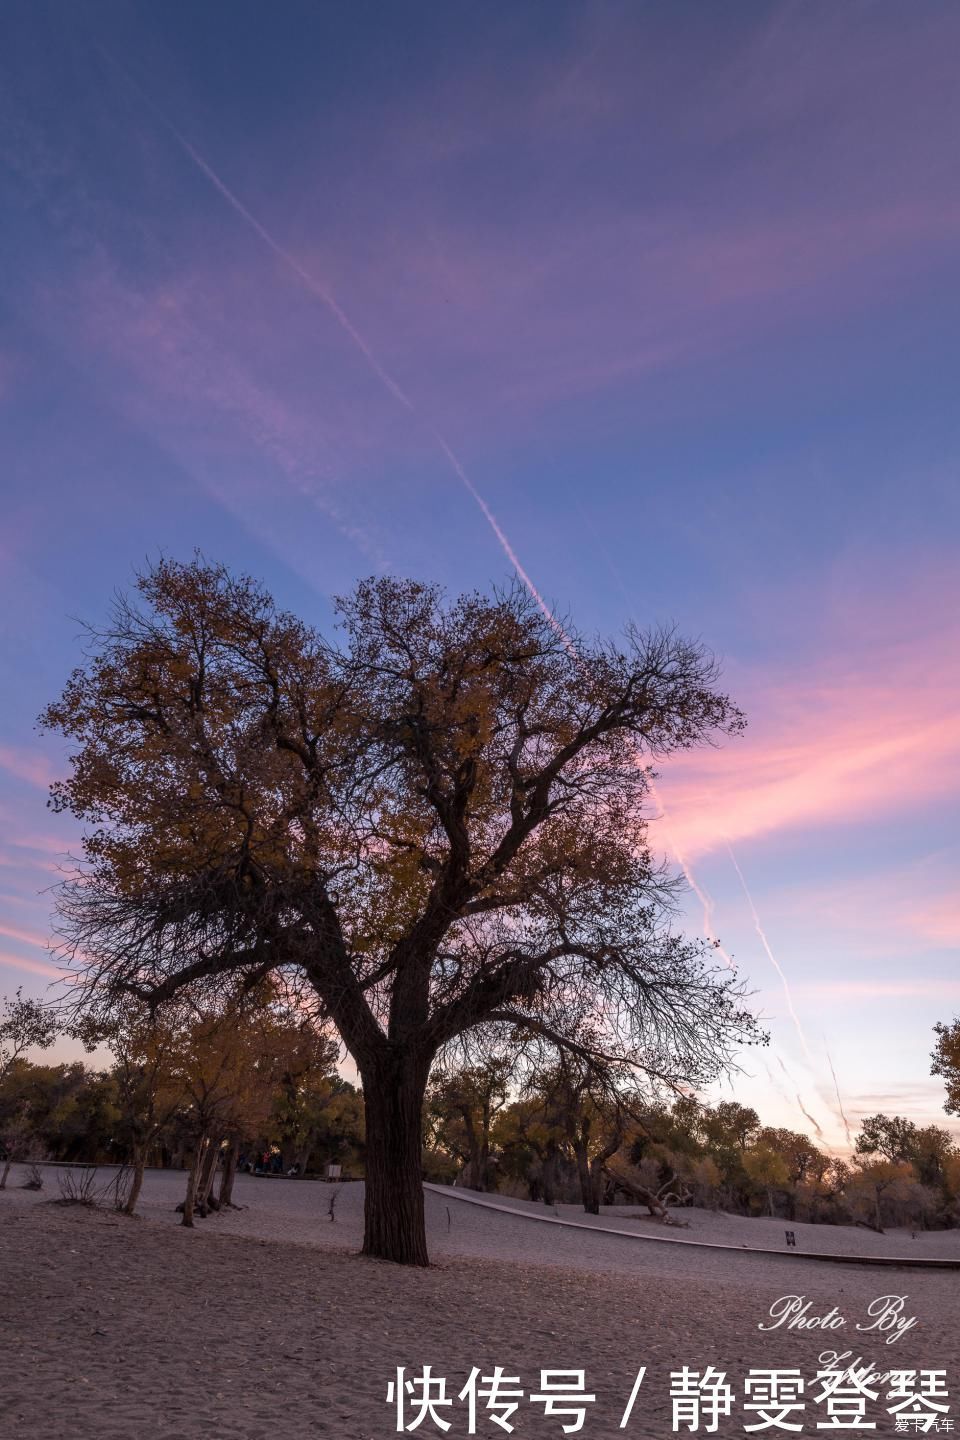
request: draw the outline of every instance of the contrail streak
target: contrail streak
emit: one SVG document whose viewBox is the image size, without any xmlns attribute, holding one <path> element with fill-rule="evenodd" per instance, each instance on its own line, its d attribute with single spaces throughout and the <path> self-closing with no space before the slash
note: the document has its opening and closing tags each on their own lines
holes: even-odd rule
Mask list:
<svg viewBox="0 0 960 1440">
<path fill-rule="evenodd" d="M 773 953 L 761 924 L 760 919 L 741 869 L 728 841 L 725 846 L 738 876 L 751 912 L 755 928 L 769 960 L 780 978 L 789 1011 L 806 1057 L 813 1064 L 813 1059 L 802 1027 L 794 1006 L 787 976 Z"/>
<path fill-rule="evenodd" d="M 570 654 L 576 654 L 573 641 L 541 596 L 487 502 L 477 489 L 460 461 L 440 432 L 434 428 L 432 432 L 435 440 L 458 477 L 476 503 L 521 580 L 555 632 L 559 635 Z"/>
<path fill-rule="evenodd" d="M 790 1096 L 772 1070 L 769 1064 L 765 1060 L 762 1061 L 763 1067 L 766 1072 L 771 1085 L 776 1091 L 784 1103 L 789 1107 L 791 1100 Z"/>
<path fill-rule="evenodd" d="M 370 345 L 340 305 L 331 290 L 307 270 L 272 234 L 225 182 L 213 167 L 126 69 L 104 49 L 107 60 L 120 71 L 183 151 L 229 206 L 298 280 L 311 295 L 326 307 L 344 333 L 362 356 L 371 371 L 393 398 L 415 418 L 423 420 L 413 400 L 380 361 Z M 573 644 L 521 563 L 513 547 L 489 506 L 470 478 L 463 464 L 438 429 L 428 424 L 430 434 L 452 469 L 480 510 L 501 547 L 542 613 L 570 650 Z"/>
<path fill-rule="evenodd" d="M 852 1146 L 854 1142 L 851 1128 L 843 1106 L 837 1078 L 832 1059 L 829 1050 L 826 1050 L 827 1059 L 833 1080 L 836 1094 L 839 1111 L 845 1130 L 848 1142 Z"/>
<path fill-rule="evenodd" d="M 794 1090 L 794 1099 L 797 1106 L 812 1126 L 819 1137 L 823 1139 L 823 1130 L 803 1104 L 798 1090 Z M 781 1055 L 777 1054 L 775 1058 L 788 1083 L 792 1087 L 797 1086 L 797 1080 L 788 1069 Z"/>
<path fill-rule="evenodd" d="M 262 241 L 304 285 L 310 293 L 328 308 L 344 331 L 362 354 L 370 368 L 400 403 L 412 411 L 414 405 L 379 362 L 364 339 L 337 302 L 331 291 L 307 271 L 274 237 L 226 184 L 210 164 L 124 66 L 101 46 L 101 52 L 136 91 L 149 109 L 226 202 L 258 236 Z"/>
<path fill-rule="evenodd" d="M 803 1104 L 799 1092 L 796 1095 L 796 1102 L 805 1117 L 813 1127 L 819 1139 L 824 1140 L 824 1135 L 820 1126 Z"/>
<path fill-rule="evenodd" d="M 200 153 L 163 114 L 155 105 L 154 110 L 186 153 L 224 199 L 258 236 L 271 251 L 285 264 L 315 298 L 319 299 L 330 311 L 342 329 L 363 356 L 371 370 L 399 403 L 412 412 L 414 407 L 410 399 L 377 359 L 370 347 L 342 309 L 329 289 L 308 272 L 270 233 L 225 183 Z"/>
</svg>

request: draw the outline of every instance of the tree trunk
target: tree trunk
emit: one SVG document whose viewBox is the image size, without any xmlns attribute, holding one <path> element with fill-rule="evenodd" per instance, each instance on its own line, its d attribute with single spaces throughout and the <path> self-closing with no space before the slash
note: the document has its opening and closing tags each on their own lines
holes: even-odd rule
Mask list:
<svg viewBox="0 0 960 1440">
<path fill-rule="evenodd" d="M 183 1205 L 182 1225 L 189 1228 L 193 1228 L 193 1218 L 199 1177 L 202 1160 L 206 1149 L 206 1137 L 202 1136 L 198 1141 L 189 1170 L 186 1193 Z"/>
<path fill-rule="evenodd" d="M 556 1176 L 558 1152 L 552 1147 L 542 1162 L 542 1187 L 544 1204 L 549 1207 L 554 1207 L 556 1196 Z"/>
<path fill-rule="evenodd" d="M 239 1155 L 239 1140 L 235 1135 L 230 1141 L 225 1163 L 222 1171 L 217 1200 L 218 1208 L 223 1209 L 232 1206 L 232 1197 L 234 1182 L 237 1170 Z"/>
<path fill-rule="evenodd" d="M 659 1196 L 628 1173 L 625 1167 L 617 1166 L 607 1163 L 604 1168 L 616 1186 L 624 1190 L 640 1203 L 647 1207 L 651 1215 L 661 1220 L 669 1222 L 668 1209 Z"/>
<path fill-rule="evenodd" d="M 485 1192 L 496 1188 L 491 1183 L 490 1148 L 490 1136 L 492 1115 L 490 1098 L 488 1096 L 483 1103 L 481 1113 L 481 1125 L 476 1162 L 477 1180 L 476 1187 L 478 1191 Z"/>
<path fill-rule="evenodd" d="M 599 1216 L 599 1174 L 595 1178 L 592 1173 L 586 1145 L 578 1140 L 573 1140 L 573 1147 L 576 1160 L 581 1191 L 581 1197 L 585 1213 Z"/>
<path fill-rule="evenodd" d="M 362 1254 L 403 1264 L 426 1266 L 429 1262 L 426 1244 L 421 1152 L 422 1138 L 422 1111 L 431 1057 L 405 1054 L 393 1045 L 388 1053 L 362 1069 L 366 1127 L 365 1229 Z"/>
<path fill-rule="evenodd" d="M 196 1201 L 201 1217 L 205 1217 L 210 1208 L 218 1208 L 218 1202 L 213 1201 L 211 1197 L 212 1188 L 220 1156 L 220 1142 L 218 1138 L 210 1137 L 199 1177 Z"/>
<path fill-rule="evenodd" d="M 299 1166 L 298 1175 L 302 1176 L 306 1175 L 308 1166 L 315 1144 L 315 1133 L 311 1130 L 308 1140 L 302 1144 L 296 1153 L 296 1159 L 295 1163 Z"/>
<path fill-rule="evenodd" d="M 602 1195 L 604 1186 L 604 1158 L 596 1155 L 591 1161 L 589 1165 L 591 1209 L 588 1213 L 599 1215 Z"/>
<path fill-rule="evenodd" d="M 469 1156 L 464 1171 L 464 1187 L 473 1190 L 482 1190 L 482 1185 L 480 1145 L 469 1104 L 459 1108 L 466 1133 Z"/>
<path fill-rule="evenodd" d="M 10 1169 L 13 1161 L 9 1158 L 5 1161 L 2 1176 L 0 1179 L 0 1190 L 5 1189 Z"/>
<path fill-rule="evenodd" d="M 134 1150 L 133 1167 L 129 1191 L 122 1212 L 130 1216 L 134 1215 L 139 1196 L 141 1191 L 144 1175 L 146 1152 L 146 1146 L 136 1146 Z"/>
</svg>

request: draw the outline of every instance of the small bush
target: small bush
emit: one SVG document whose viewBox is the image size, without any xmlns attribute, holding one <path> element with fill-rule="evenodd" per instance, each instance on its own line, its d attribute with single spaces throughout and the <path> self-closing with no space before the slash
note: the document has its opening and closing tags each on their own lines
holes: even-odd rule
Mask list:
<svg viewBox="0 0 960 1440">
<path fill-rule="evenodd" d="M 58 1176 L 58 1185 L 60 1193 L 60 1203 L 67 1205 L 81 1205 L 91 1207 L 96 1206 L 99 1196 L 96 1183 L 97 1177 L 96 1168 L 89 1167 L 81 1169 L 61 1171 Z"/>
<path fill-rule="evenodd" d="M 43 1187 L 43 1177 L 39 1165 L 35 1163 L 31 1163 L 27 1165 L 27 1177 L 22 1183 L 21 1188 L 33 1191 L 40 1191 Z"/>
</svg>

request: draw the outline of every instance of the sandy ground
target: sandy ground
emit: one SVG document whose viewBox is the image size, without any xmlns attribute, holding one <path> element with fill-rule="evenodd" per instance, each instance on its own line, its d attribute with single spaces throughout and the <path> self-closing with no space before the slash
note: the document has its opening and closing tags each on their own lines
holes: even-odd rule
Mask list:
<svg viewBox="0 0 960 1440">
<path fill-rule="evenodd" d="M 676 1224 L 666 1228 L 641 1208 L 624 1206 L 603 1207 L 599 1216 L 586 1215 L 580 1205 L 562 1205 L 551 1207 L 497 1195 L 475 1197 L 471 1192 L 446 1192 L 464 1203 L 490 1203 L 532 1216 L 551 1216 L 577 1224 L 628 1232 L 651 1241 L 720 1245 L 759 1250 L 787 1251 L 787 1233 L 794 1235 L 794 1250 L 812 1254 L 877 1257 L 888 1259 L 948 1259 L 960 1263 L 960 1231 L 916 1231 L 891 1229 L 882 1235 L 863 1227 L 818 1225 L 764 1217 L 754 1218 L 688 1207 L 671 1212 Z"/>
<path fill-rule="evenodd" d="M 568 1230 L 428 1192 L 427 1209 L 433 1268 L 413 1271 L 358 1258 L 363 1187 L 240 1177 L 236 1197 L 245 1209 L 199 1222 L 192 1233 L 174 1223 L 184 1177 L 154 1171 L 147 1176 L 141 1221 L 49 1203 L 57 1193 L 55 1173 L 46 1171 L 45 1191 L 0 1193 L 0 1431 L 37 1440 L 178 1440 L 329 1435 L 349 1440 L 378 1440 L 397 1433 L 395 1411 L 384 1399 L 397 1365 L 417 1373 L 428 1363 L 455 1397 L 473 1368 L 503 1366 L 528 1394 L 539 1391 L 542 1368 L 583 1369 L 591 1393 L 582 1436 L 654 1439 L 672 1434 L 669 1371 L 712 1364 L 725 1371 L 737 1394 L 733 1419 L 720 1421 L 716 1435 L 743 1435 L 742 1378 L 748 1368 L 798 1366 L 817 1395 L 813 1378 L 823 1350 L 850 1350 L 879 1369 L 940 1368 L 960 1403 L 960 1286 L 957 1272 L 835 1266 L 772 1256 L 632 1241 L 603 1233 L 603 1224 L 649 1229 L 647 1223 L 607 1214 L 595 1231 Z M 804 1295 L 817 1315 L 836 1307 L 848 1324 L 833 1333 L 757 1329 L 774 1300 L 785 1294 Z M 903 1295 L 918 1324 L 894 1345 L 854 1328 L 879 1294 Z M 525 1398 L 511 1420 L 518 1435 L 561 1437 L 563 1422 Z M 743 1221 L 695 1214 L 688 1237 L 732 1240 Z M 618 1426 L 640 1365 L 649 1366 L 627 1429 Z M 468 1434 L 466 1405 L 458 1401 L 446 1411 L 452 1437 Z M 882 1399 L 869 1412 L 879 1435 L 896 1433 Z M 826 1410 L 809 1400 L 805 1433 L 814 1434 Z M 477 1434 L 507 1434 L 481 1413 Z M 443 1433 L 428 1419 L 413 1434 Z M 857 1244 L 885 1240 L 854 1230 Z M 332 1193 L 337 1193 L 334 1223 L 327 1214 Z"/>
</svg>

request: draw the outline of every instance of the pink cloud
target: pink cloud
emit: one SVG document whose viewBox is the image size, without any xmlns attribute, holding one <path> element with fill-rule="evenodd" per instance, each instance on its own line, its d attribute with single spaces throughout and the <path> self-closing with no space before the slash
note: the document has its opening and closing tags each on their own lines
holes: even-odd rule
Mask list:
<svg viewBox="0 0 960 1440">
<path fill-rule="evenodd" d="M 504 229 L 456 223 L 428 195 L 412 197 L 409 215 L 393 216 L 388 248 L 349 246 L 339 234 L 325 253 L 307 251 L 306 263 L 334 271 L 334 288 L 395 369 L 408 376 L 408 387 L 435 407 L 438 420 L 471 435 L 496 414 L 498 425 L 530 423 L 539 411 L 607 387 L 702 364 L 777 334 L 792 334 L 873 302 L 893 259 L 919 268 L 960 234 L 960 207 L 935 195 L 906 206 L 879 198 L 835 201 L 832 214 L 803 210 L 780 217 L 714 215 L 706 233 L 698 215 L 604 205 L 566 214 L 559 226 L 540 215 L 520 216 Z"/>
<path fill-rule="evenodd" d="M 60 980 L 65 979 L 65 973 L 53 965 L 48 963 L 26 958 L 6 952 L 0 952 L 0 964 L 29 973 Z"/>
<path fill-rule="evenodd" d="M 46 875 L 60 874 L 60 866 L 53 862 L 26 859 L 21 855 L 6 853 L 0 849 L 0 867 L 12 870 L 22 870 L 29 873 L 34 872 L 42 873 Z"/>
<path fill-rule="evenodd" d="M 522 76 L 483 53 L 444 75 L 378 134 L 361 134 L 362 159 L 336 208 L 325 205 L 311 228 L 308 201 L 277 202 L 272 221 L 288 234 L 290 216 L 305 237 L 298 249 L 309 268 L 320 267 L 339 297 L 415 394 L 428 395 L 442 422 L 479 430 L 494 413 L 499 425 L 600 386 L 740 350 L 753 339 L 834 320 L 889 294 L 891 267 L 906 281 L 955 249 L 960 207 L 931 160 L 927 136 L 955 123 L 955 85 L 946 57 L 957 34 L 956 21 L 920 25 L 892 38 L 889 27 L 805 14 L 740 29 L 731 45 L 720 43 L 707 66 L 642 23 L 598 14 L 583 18 L 565 52 L 524 58 Z M 718 159 L 690 191 L 664 182 L 664 173 L 694 155 Z M 499 207 L 487 197 L 496 158 L 508 181 L 517 162 L 537 177 L 526 191 L 509 185 Z M 479 185 L 469 190 L 472 165 L 479 166 Z"/>
<path fill-rule="evenodd" d="M 859 959 L 889 960 L 892 955 L 909 957 L 915 965 L 918 949 L 960 950 L 960 907 L 956 895 L 956 855 L 949 850 L 925 854 L 909 863 L 871 867 L 867 874 L 847 873 L 827 883 L 817 883 L 805 875 L 801 883 L 768 889 L 764 900 L 775 915 L 780 929 L 796 936 L 830 933 L 841 950 L 852 948 Z M 922 985 L 929 981 L 918 977 Z M 936 976 L 929 983 L 938 983 Z"/>
<path fill-rule="evenodd" d="M 0 745 L 0 768 L 20 780 L 45 790 L 59 777 L 46 756 L 39 752 L 19 747 Z"/>
<path fill-rule="evenodd" d="M 40 933 L 12 926 L 5 923 L 0 923 L 0 935 L 35 946 L 44 950 L 48 949 L 48 938 Z"/>
<path fill-rule="evenodd" d="M 81 847 L 81 837 L 74 827 L 61 818 L 64 828 L 45 832 L 21 830 L 23 816 L 9 805 L 2 805 L 0 809 L 0 821 L 4 827 L 0 841 L 0 867 L 37 873 L 38 884 L 43 875 L 43 885 L 48 887 L 50 875 L 60 875 L 70 867 L 70 857 L 79 854 Z"/>
<path fill-rule="evenodd" d="M 796 982 L 792 985 L 793 994 L 801 999 L 823 1001 L 851 999 L 882 1001 L 893 998 L 928 998 L 949 1000 L 960 998 L 960 981 L 931 978 L 899 981 L 875 980 L 851 980 Z"/>
<path fill-rule="evenodd" d="M 7 843 L 18 849 L 33 851 L 60 856 L 64 855 L 69 847 L 70 842 L 66 836 L 57 837 L 51 834 L 28 833 L 20 835 L 8 837 Z"/>
<path fill-rule="evenodd" d="M 951 893 L 931 899 L 921 906 L 907 900 L 902 911 L 905 921 L 911 925 L 917 933 L 936 944 L 960 950 L 960 900 L 952 888 Z M 951 878 L 951 887 L 955 882 L 955 877 Z"/>
<path fill-rule="evenodd" d="M 760 717 L 753 735 L 738 747 L 670 768 L 662 788 L 669 801 L 671 824 L 686 855 L 697 856 L 724 844 L 794 828 L 860 821 L 883 811 L 890 803 L 891 774 L 898 771 L 908 778 L 909 793 L 902 802 L 913 809 L 955 792 L 960 778 L 956 719 L 919 719 L 910 707 L 896 707 L 887 688 L 851 695 L 845 688 L 830 694 L 796 685 L 787 711 Z"/>
<path fill-rule="evenodd" d="M 811 643 L 805 652 L 797 644 L 790 672 L 765 666 L 760 674 L 732 665 L 726 679 L 749 714 L 747 735 L 715 751 L 702 751 L 665 766 L 661 789 L 674 835 L 686 855 L 694 857 L 738 841 L 823 825 L 846 825 L 889 814 L 893 803 L 899 815 L 916 814 L 960 796 L 960 644 L 956 582 L 949 576 L 929 575 L 928 579 L 905 584 L 895 610 L 884 594 L 865 594 L 854 607 L 842 588 L 818 621 L 806 596 L 780 596 L 778 609 L 788 615 L 792 605 L 811 616 Z"/>
</svg>

